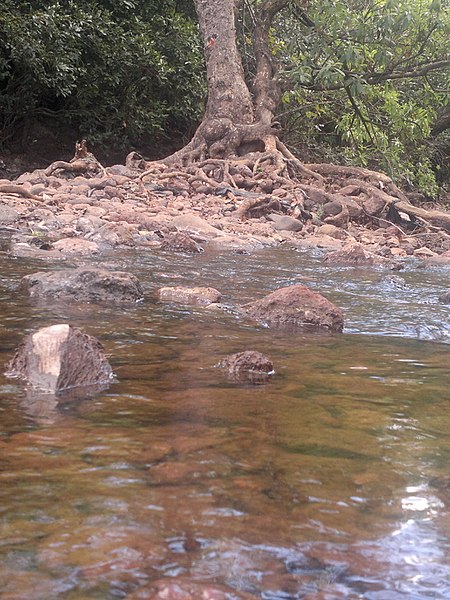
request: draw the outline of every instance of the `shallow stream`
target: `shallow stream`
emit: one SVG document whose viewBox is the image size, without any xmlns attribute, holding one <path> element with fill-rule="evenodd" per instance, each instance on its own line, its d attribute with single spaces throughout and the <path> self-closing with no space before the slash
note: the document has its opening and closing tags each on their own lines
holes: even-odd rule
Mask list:
<svg viewBox="0 0 450 600">
<path fill-rule="evenodd" d="M 17 291 L 21 276 L 51 267 L 0 255 L 0 364 L 7 362 L 25 333 L 56 322 L 70 322 L 102 340 L 118 379 L 107 392 L 56 402 L 26 392 L 19 383 L 0 375 L 0 599 L 5 600 L 85 600 L 122 598 L 157 579 L 177 577 L 225 586 L 236 599 L 244 592 L 260 600 L 330 599 L 403 600 L 450 599 L 450 310 L 437 297 L 449 288 L 450 270 L 417 268 L 413 263 L 400 273 L 323 266 L 317 254 L 272 248 L 249 256 L 208 253 L 195 257 L 160 253 L 112 255 L 101 260 L 105 267 L 135 272 L 145 287 L 147 302 L 128 308 L 31 303 Z M 295 335 L 275 332 L 238 318 L 231 307 L 262 296 L 276 288 L 295 283 L 306 284 L 345 309 L 344 335 Z M 249 387 L 229 383 L 214 365 L 226 354 L 252 348 L 270 355 L 277 373 L 268 385 Z M 208 310 L 157 304 L 151 293 L 162 285 L 195 285 L 217 286 L 230 310 Z"/>
</svg>

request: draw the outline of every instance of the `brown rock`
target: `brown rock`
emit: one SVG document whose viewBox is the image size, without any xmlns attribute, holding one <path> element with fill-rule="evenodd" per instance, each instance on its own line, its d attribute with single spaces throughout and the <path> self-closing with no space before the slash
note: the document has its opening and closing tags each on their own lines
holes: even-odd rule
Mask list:
<svg viewBox="0 0 450 600">
<path fill-rule="evenodd" d="M 346 208 L 348 212 L 350 220 L 357 219 L 362 216 L 364 212 L 362 208 L 358 202 L 347 196 L 340 194 L 335 194 L 335 197 L 339 198 L 340 202 L 341 202 L 342 206 Z"/>
<path fill-rule="evenodd" d="M 323 329 L 333 332 L 341 332 L 343 328 L 343 314 L 341 309 L 337 307 L 321 295 L 302 285 L 295 285 L 278 289 L 260 300 L 244 305 L 243 310 L 251 317 L 260 322 L 265 323 L 271 327 L 285 327 L 297 329 Z"/>
<path fill-rule="evenodd" d="M 67 324 L 60 324 L 43 328 L 27 336 L 23 342 L 17 349 L 15 355 L 8 365 L 7 376 L 26 380 L 33 388 L 53 393 L 70 388 L 84 386 L 104 385 L 110 382 L 112 377 L 112 370 L 107 360 L 100 342 L 95 338 L 84 333 L 80 330 Z"/>
<path fill-rule="evenodd" d="M 386 203 L 382 198 L 376 197 L 370 197 L 363 202 L 363 206 L 364 210 L 368 215 L 373 216 L 379 216 L 385 208 Z"/>
<path fill-rule="evenodd" d="M 360 243 L 352 243 L 345 246 L 341 249 L 326 255 L 323 262 L 329 264 L 338 265 L 361 266 L 385 266 L 389 267 L 393 264 L 386 259 L 366 250 Z"/>
<path fill-rule="evenodd" d="M 204 219 L 195 215 L 181 215 L 172 219 L 172 225 L 176 227 L 180 231 L 187 231 L 191 233 L 195 233 L 209 237 L 214 237 L 222 234 L 219 230 L 212 226 Z"/>
<path fill-rule="evenodd" d="M 346 228 L 348 226 L 349 218 L 349 213 L 346 205 L 337 201 L 333 201 L 328 203 L 324 205 L 324 219 L 325 223 L 329 223 L 338 227 Z"/>
<path fill-rule="evenodd" d="M 274 229 L 278 231 L 289 231 L 298 232 L 303 228 L 303 224 L 297 219 L 290 216 L 285 215 L 281 215 L 274 213 L 270 213 L 272 214 L 267 215 L 267 219 L 272 222 Z"/>
<path fill-rule="evenodd" d="M 221 295 L 219 291 L 213 288 L 207 287 L 196 287 L 192 288 L 177 286 L 179 287 L 168 287 L 160 288 L 157 293 L 159 300 L 165 302 L 173 302 L 185 304 L 191 304 L 199 306 L 206 306 L 212 303 L 216 303 L 220 301 Z"/>
<path fill-rule="evenodd" d="M 203 252 L 203 248 L 186 232 L 172 232 L 165 236 L 161 244 L 161 249 L 166 250 L 183 253 L 189 253 L 194 254 Z"/>
<path fill-rule="evenodd" d="M 68 238 L 64 238 L 59 240 L 53 244 L 53 248 L 58 251 L 65 254 L 81 256 L 85 256 L 95 254 L 99 252 L 99 248 L 97 244 L 93 242 L 84 239 Z"/>
<path fill-rule="evenodd" d="M 422 247 L 417 249 L 412 253 L 417 257 L 420 258 L 430 258 L 434 257 L 438 254 L 426 247 Z"/>
<path fill-rule="evenodd" d="M 348 234 L 340 228 L 328 223 L 320 226 L 317 231 L 317 234 L 329 236 L 335 239 L 341 240 L 347 238 Z"/>
<path fill-rule="evenodd" d="M 228 375 L 230 379 L 239 383 L 263 384 L 269 381 L 270 376 L 274 374 L 273 364 L 268 357 L 256 351 L 246 351 L 230 355 L 221 360 L 217 366 L 226 369 Z"/>
<path fill-rule="evenodd" d="M 19 220 L 20 216 L 19 212 L 13 208 L 7 205 L 2 203 L 0 206 L 0 224 L 10 224 L 15 222 Z"/>
</svg>

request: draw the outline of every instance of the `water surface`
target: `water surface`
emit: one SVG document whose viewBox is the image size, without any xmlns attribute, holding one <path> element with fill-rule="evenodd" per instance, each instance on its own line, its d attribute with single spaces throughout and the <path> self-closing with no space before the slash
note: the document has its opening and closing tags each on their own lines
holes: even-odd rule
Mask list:
<svg viewBox="0 0 450 600">
<path fill-rule="evenodd" d="M 247 256 L 210 254 L 194 257 L 157 254 L 143 256 L 115 255 L 103 260 L 108 267 L 131 270 L 140 277 L 146 290 L 146 303 L 126 308 L 31 303 L 17 291 L 22 275 L 50 267 L 0 256 L 1 362 L 6 363 L 25 332 L 60 321 L 68 321 L 99 337 L 109 355 L 118 381 L 106 392 L 55 401 L 26 391 L 18 382 L 0 376 L 0 599 L 74 600 L 122 598 L 157 579 L 178 577 L 225 586 L 236 599 L 244 592 L 262 600 L 363 598 L 369 600 L 450 599 L 450 442 L 449 307 L 438 303 L 438 296 L 448 288 L 449 271 L 418 269 L 413 263 L 399 273 L 324 267 L 317 256 L 278 248 Z M 347 326 L 342 336 L 278 334 L 237 317 L 231 307 L 292 283 L 304 283 L 343 307 Z M 270 355 L 277 373 L 269 385 L 250 387 L 232 385 L 214 365 L 226 354 L 252 348 Z M 214 285 L 223 292 L 229 311 L 209 311 L 157 304 L 151 293 L 162 285 L 193 285 Z"/>
</svg>

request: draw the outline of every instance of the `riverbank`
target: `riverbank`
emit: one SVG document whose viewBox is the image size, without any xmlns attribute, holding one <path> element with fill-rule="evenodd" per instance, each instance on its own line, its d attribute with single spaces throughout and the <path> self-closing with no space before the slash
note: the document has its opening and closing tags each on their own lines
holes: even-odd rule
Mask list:
<svg viewBox="0 0 450 600">
<path fill-rule="evenodd" d="M 325 260 L 337 264 L 369 265 L 401 270 L 403 261 L 413 257 L 425 265 L 436 264 L 450 265 L 450 236 L 447 230 L 450 214 L 440 211 L 425 211 L 399 193 L 398 203 L 408 214 L 386 201 L 382 180 L 376 190 L 373 180 L 374 173 L 367 171 L 371 180 L 369 198 L 367 189 L 359 189 L 353 182 L 330 193 L 334 179 L 322 177 L 321 187 L 306 173 L 298 185 L 275 187 L 276 178 L 262 180 L 253 175 L 251 192 L 246 177 L 230 176 L 233 185 L 222 182 L 211 165 L 207 177 L 203 168 L 197 176 L 188 171 L 171 170 L 168 174 L 163 164 L 152 163 L 152 171 L 146 171 L 136 155 L 130 156 L 126 166 L 119 164 L 104 168 L 91 154 L 86 160 L 56 161 L 46 168 L 24 173 L 13 180 L 0 179 L 0 228 L 11 235 L 10 253 L 14 256 L 56 260 L 70 256 L 79 258 L 101 254 L 112 249 L 134 248 L 144 251 L 159 248 L 188 253 L 202 252 L 206 247 L 240 254 L 247 253 L 269 246 L 288 246 L 294 248 L 319 248 L 326 254 Z M 421 211 L 435 219 L 434 225 L 415 215 Z"/>
</svg>

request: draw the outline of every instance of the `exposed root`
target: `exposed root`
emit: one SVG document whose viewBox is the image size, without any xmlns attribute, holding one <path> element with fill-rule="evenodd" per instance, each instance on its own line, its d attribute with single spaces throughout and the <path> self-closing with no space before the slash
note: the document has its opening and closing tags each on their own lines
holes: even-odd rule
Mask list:
<svg viewBox="0 0 450 600">
<path fill-rule="evenodd" d="M 250 218 L 259 218 L 273 212 L 278 212 L 282 209 L 279 200 L 276 198 L 268 196 L 270 197 L 250 198 L 243 200 L 235 212 L 236 216 L 238 216 L 243 220 Z"/>
<path fill-rule="evenodd" d="M 353 167 L 323 163 L 313 164 L 303 165 L 307 168 L 324 176 L 339 178 L 356 178 L 360 181 L 366 181 L 383 190 L 385 189 L 401 200 L 407 201 L 407 197 L 396 185 L 388 175 L 360 167 Z"/>
<path fill-rule="evenodd" d="M 7 194 L 16 194 L 24 198 L 33 200 L 38 201 L 42 201 L 42 199 L 37 196 L 33 195 L 29 190 L 23 187 L 23 185 L 17 184 L 0 184 L 0 193 Z"/>
<path fill-rule="evenodd" d="M 92 153 L 87 150 L 86 140 L 81 140 L 81 142 L 75 144 L 75 153 L 73 158 L 69 162 L 63 161 L 55 161 L 43 172 L 47 177 L 56 173 L 61 174 L 61 172 L 69 174 L 79 174 L 81 173 L 87 176 L 94 176 L 100 173 L 104 176 L 107 174 L 105 169 Z"/>
</svg>

